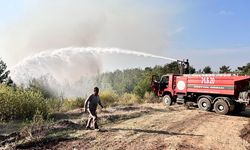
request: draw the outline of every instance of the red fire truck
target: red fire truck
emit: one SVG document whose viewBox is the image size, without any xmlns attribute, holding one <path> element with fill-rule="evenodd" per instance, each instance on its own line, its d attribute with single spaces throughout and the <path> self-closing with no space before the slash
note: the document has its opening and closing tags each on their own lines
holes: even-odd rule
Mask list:
<svg viewBox="0 0 250 150">
<path fill-rule="evenodd" d="M 172 74 L 162 75 L 161 80 L 157 80 L 157 76 L 152 77 L 151 87 L 156 95 L 163 98 L 163 102 L 168 106 L 169 106 L 175 103 L 181 104 L 185 104 L 191 102 L 196 105 L 201 109 L 207 111 L 213 110 L 219 114 L 227 114 L 231 112 L 237 113 L 243 111 L 250 101 L 250 91 L 248 90 L 250 81 L 250 76 L 240 76 L 228 74 L 188 74 L 180 75 Z"/>
</svg>

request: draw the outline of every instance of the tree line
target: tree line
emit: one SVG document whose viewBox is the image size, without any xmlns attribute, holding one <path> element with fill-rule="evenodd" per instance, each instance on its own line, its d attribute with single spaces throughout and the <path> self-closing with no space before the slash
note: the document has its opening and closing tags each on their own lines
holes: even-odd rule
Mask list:
<svg viewBox="0 0 250 150">
<path fill-rule="evenodd" d="M 151 92 L 150 84 L 152 75 L 156 75 L 161 76 L 165 74 L 172 73 L 179 74 L 179 65 L 177 62 L 173 62 L 163 65 L 157 65 L 153 67 L 147 67 L 143 69 L 139 68 L 121 70 L 117 70 L 112 72 L 103 73 L 97 76 L 93 79 L 96 85 L 103 89 L 109 89 L 116 92 L 117 94 L 121 95 L 124 93 L 133 93 L 143 98 L 146 92 Z M 219 68 L 219 72 L 213 72 L 211 66 L 206 66 L 202 69 L 197 70 L 191 66 L 190 71 L 191 74 L 198 73 L 207 73 L 205 74 L 214 73 L 234 73 L 242 75 L 250 75 L 250 63 L 247 63 L 246 65 L 238 67 L 236 70 L 232 70 L 229 66 L 224 65 Z M 7 69 L 7 65 L 4 61 L 0 59 L 0 83 L 12 86 L 16 86 L 9 75 L 10 71 Z M 45 87 L 40 85 L 46 85 L 35 80 L 30 80 L 30 88 L 37 91 L 42 91 L 46 99 L 47 98 L 54 94 L 49 92 L 52 90 L 50 90 Z"/>
</svg>

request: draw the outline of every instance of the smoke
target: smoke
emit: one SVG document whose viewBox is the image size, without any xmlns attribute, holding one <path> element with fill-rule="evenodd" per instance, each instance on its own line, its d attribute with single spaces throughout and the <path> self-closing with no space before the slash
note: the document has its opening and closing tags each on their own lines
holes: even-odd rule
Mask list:
<svg viewBox="0 0 250 150">
<path fill-rule="evenodd" d="M 22 4 L 25 9 L 21 12 L 17 20 L 13 21 L 0 31 L 0 49 L 2 56 L 9 66 L 12 66 L 28 56 L 33 55 L 46 49 L 55 49 L 63 47 L 89 47 L 121 47 L 121 48 L 160 54 L 166 54 L 162 50 L 166 48 L 168 43 L 166 30 L 164 29 L 166 20 L 169 16 L 166 10 L 170 13 L 173 13 L 170 8 L 146 7 L 150 6 L 150 2 L 137 1 L 131 0 L 109 0 L 105 1 L 95 0 L 76 0 L 72 1 L 68 0 L 55 0 L 51 1 L 47 0 L 37 0 L 35 1 L 26 1 Z"/>
</svg>

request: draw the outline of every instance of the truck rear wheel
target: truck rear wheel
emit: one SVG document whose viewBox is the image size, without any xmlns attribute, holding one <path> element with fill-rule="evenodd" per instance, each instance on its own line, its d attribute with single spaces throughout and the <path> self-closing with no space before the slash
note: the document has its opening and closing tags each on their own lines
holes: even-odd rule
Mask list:
<svg viewBox="0 0 250 150">
<path fill-rule="evenodd" d="M 167 106 L 171 106 L 172 104 L 172 100 L 170 96 L 169 95 L 165 95 L 163 98 L 163 103 Z"/>
<path fill-rule="evenodd" d="M 226 101 L 222 99 L 219 99 L 219 100 L 215 102 L 214 107 L 214 109 L 216 113 L 225 115 L 226 114 L 229 112 L 229 107 Z"/>
<path fill-rule="evenodd" d="M 198 100 L 198 105 L 199 109 L 206 111 L 210 111 L 212 107 L 211 101 L 207 98 L 205 97 L 203 97 Z"/>
<path fill-rule="evenodd" d="M 233 111 L 232 110 L 232 114 L 235 114 L 236 115 L 240 113 L 240 112 L 245 110 L 246 105 L 241 103 L 235 102 L 235 107 Z"/>
</svg>

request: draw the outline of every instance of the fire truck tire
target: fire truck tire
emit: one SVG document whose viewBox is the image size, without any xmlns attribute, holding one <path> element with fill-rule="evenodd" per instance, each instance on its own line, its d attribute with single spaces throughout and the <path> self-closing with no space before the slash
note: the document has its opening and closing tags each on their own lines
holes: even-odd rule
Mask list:
<svg viewBox="0 0 250 150">
<path fill-rule="evenodd" d="M 214 107 L 214 109 L 216 113 L 224 115 L 228 113 L 229 111 L 229 107 L 226 101 L 222 99 L 219 99 L 219 100 L 215 102 Z"/>
<path fill-rule="evenodd" d="M 212 107 L 211 101 L 207 98 L 205 97 L 203 97 L 198 100 L 198 105 L 199 109 L 206 111 L 210 111 Z"/>
<path fill-rule="evenodd" d="M 172 100 L 170 96 L 169 95 L 165 95 L 163 98 L 163 102 L 165 105 L 166 106 L 171 106 L 172 104 Z"/>
<path fill-rule="evenodd" d="M 245 104 L 239 103 L 236 102 L 235 105 L 235 107 L 232 113 L 233 114 L 237 115 L 238 114 L 242 111 L 244 111 L 246 107 Z"/>
</svg>

